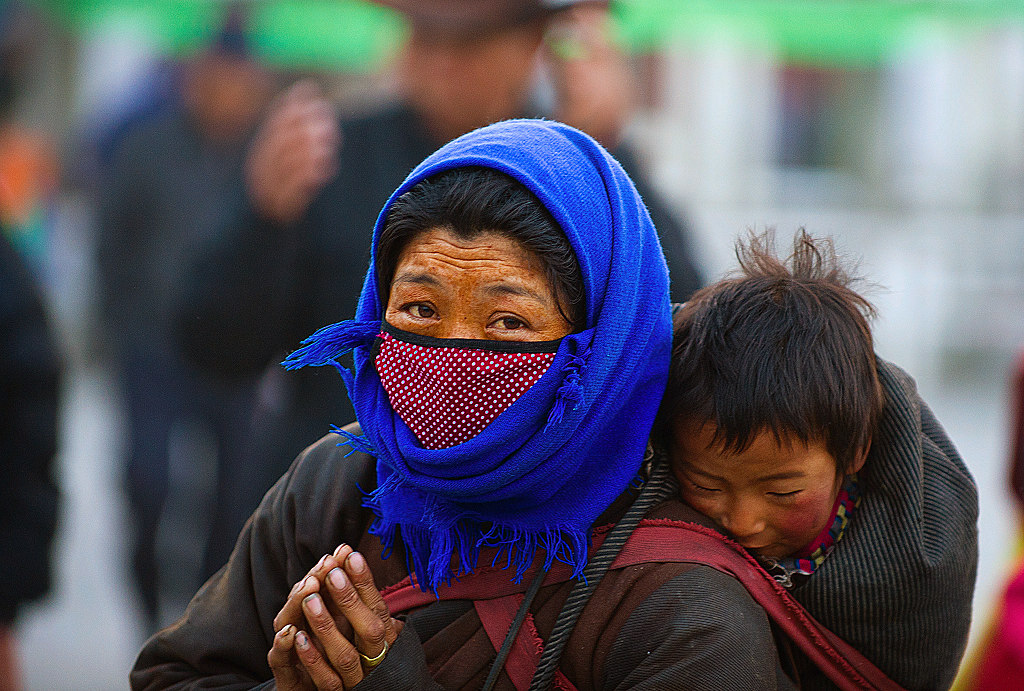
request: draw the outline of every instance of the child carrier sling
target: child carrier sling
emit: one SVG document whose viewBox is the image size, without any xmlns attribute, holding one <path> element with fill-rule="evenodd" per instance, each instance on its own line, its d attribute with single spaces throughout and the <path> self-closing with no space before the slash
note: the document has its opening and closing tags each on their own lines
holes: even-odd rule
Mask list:
<svg viewBox="0 0 1024 691">
<path fill-rule="evenodd" d="M 618 569 L 645 563 L 689 563 L 711 567 L 738 580 L 782 633 L 839 688 L 845 691 L 898 691 L 902 689 L 858 651 L 820 624 L 738 544 L 710 528 L 691 522 L 666 519 L 639 519 L 607 568 Z M 490 640 L 499 654 L 495 675 L 502 665 L 518 691 L 551 687 L 568 691 L 576 689 L 557 668 L 557 658 L 548 677 L 538 684 L 535 675 L 543 663 L 541 650 L 545 647 L 526 608 L 539 586 L 564 582 L 571 578 L 570 568 L 557 562 L 543 577 L 535 572 L 531 583 L 527 577 L 518 583 L 510 581 L 506 570 L 485 567 L 458 581 L 426 593 L 408 578 L 384 590 L 383 595 L 393 615 L 427 605 L 438 600 L 471 600 Z M 604 526 L 594 529 L 595 559 L 611 533 L 623 525 Z"/>
</svg>

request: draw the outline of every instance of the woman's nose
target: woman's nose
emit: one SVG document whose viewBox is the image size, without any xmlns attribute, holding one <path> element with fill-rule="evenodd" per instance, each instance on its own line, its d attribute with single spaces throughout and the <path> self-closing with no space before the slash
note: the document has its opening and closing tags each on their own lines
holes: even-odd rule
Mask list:
<svg viewBox="0 0 1024 691">
<path fill-rule="evenodd" d="M 452 339 L 487 339 L 486 331 L 480 327 L 479 320 L 460 315 L 452 315 L 442 321 L 438 335 L 441 338 Z"/>
</svg>

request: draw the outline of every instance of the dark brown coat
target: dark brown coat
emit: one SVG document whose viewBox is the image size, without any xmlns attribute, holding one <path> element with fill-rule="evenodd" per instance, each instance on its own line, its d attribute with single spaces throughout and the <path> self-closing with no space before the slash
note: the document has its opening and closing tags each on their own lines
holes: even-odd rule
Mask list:
<svg viewBox="0 0 1024 691">
<path fill-rule="evenodd" d="M 274 635 L 271 622 L 294 584 L 324 555 L 343 542 L 356 545 L 367 557 L 380 588 L 398 582 L 408 574 L 399 552 L 382 562 L 378 540 L 365 532 L 373 516 L 361 506 L 360 486 L 368 490 L 376 483 L 372 458 L 358 453 L 344 459 L 345 450 L 337 448 L 338 437 L 330 436 L 307 449 L 268 494 L 244 530 L 228 564 L 199 591 L 183 618 L 147 642 L 131 675 L 132 689 L 239 689 L 256 687 L 272 679 L 265 659 Z M 585 609 L 568 645 L 560 668 L 578 689 L 784 689 L 793 687 L 781 671 L 768 619 L 737 581 L 705 566 L 651 563 L 611 572 L 601 583 Z M 495 653 L 470 602 L 450 601 L 430 605 L 409 615 L 408 624 L 385 661 L 359 685 L 358 689 L 475 689 L 481 686 Z M 532 608 L 539 635 L 547 636 L 569 589 L 569 583 L 542 588 Z M 692 520 L 697 516 L 673 500 L 654 509 L 653 516 Z M 512 689 L 509 678 L 502 676 L 497 688 Z M 601 521 L 623 510 L 616 504 Z"/>
</svg>

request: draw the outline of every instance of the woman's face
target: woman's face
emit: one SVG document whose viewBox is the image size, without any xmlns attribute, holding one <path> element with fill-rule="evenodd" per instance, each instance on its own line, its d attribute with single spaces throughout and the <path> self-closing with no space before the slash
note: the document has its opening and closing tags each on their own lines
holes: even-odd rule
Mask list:
<svg viewBox="0 0 1024 691">
<path fill-rule="evenodd" d="M 461 239 L 446 230 L 435 228 L 420 233 L 409 242 L 399 256 L 390 289 L 385 315 L 386 322 L 399 329 L 429 337 L 496 340 L 503 341 L 541 341 L 558 339 L 570 333 L 572 327 L 559 310 L 555 294 L 539 258 L 514 240 L 496 233 L 485 232 L 469 240 Z"/>
</svg>

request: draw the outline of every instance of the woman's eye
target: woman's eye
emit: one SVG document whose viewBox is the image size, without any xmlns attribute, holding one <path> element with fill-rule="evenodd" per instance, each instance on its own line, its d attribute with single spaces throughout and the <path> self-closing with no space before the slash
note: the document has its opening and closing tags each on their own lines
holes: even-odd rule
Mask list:
<svg viewBox="0 0 1024 691">
<path fill-rule="evenodd" d="M 411 306 L 411 311 L 414 316 L 421 318 L 429 318 L 435 315 L 435 311 L 430 306 L 423 304 L 416 304 Z"/>
<path fill-rule="evenodd" d="M 525 324 L 523 321 L 515 317 L 506 316 L 497 320 L 497 325 L 504 330 L 515 330 L 523 328 Z"/>
</svg>

